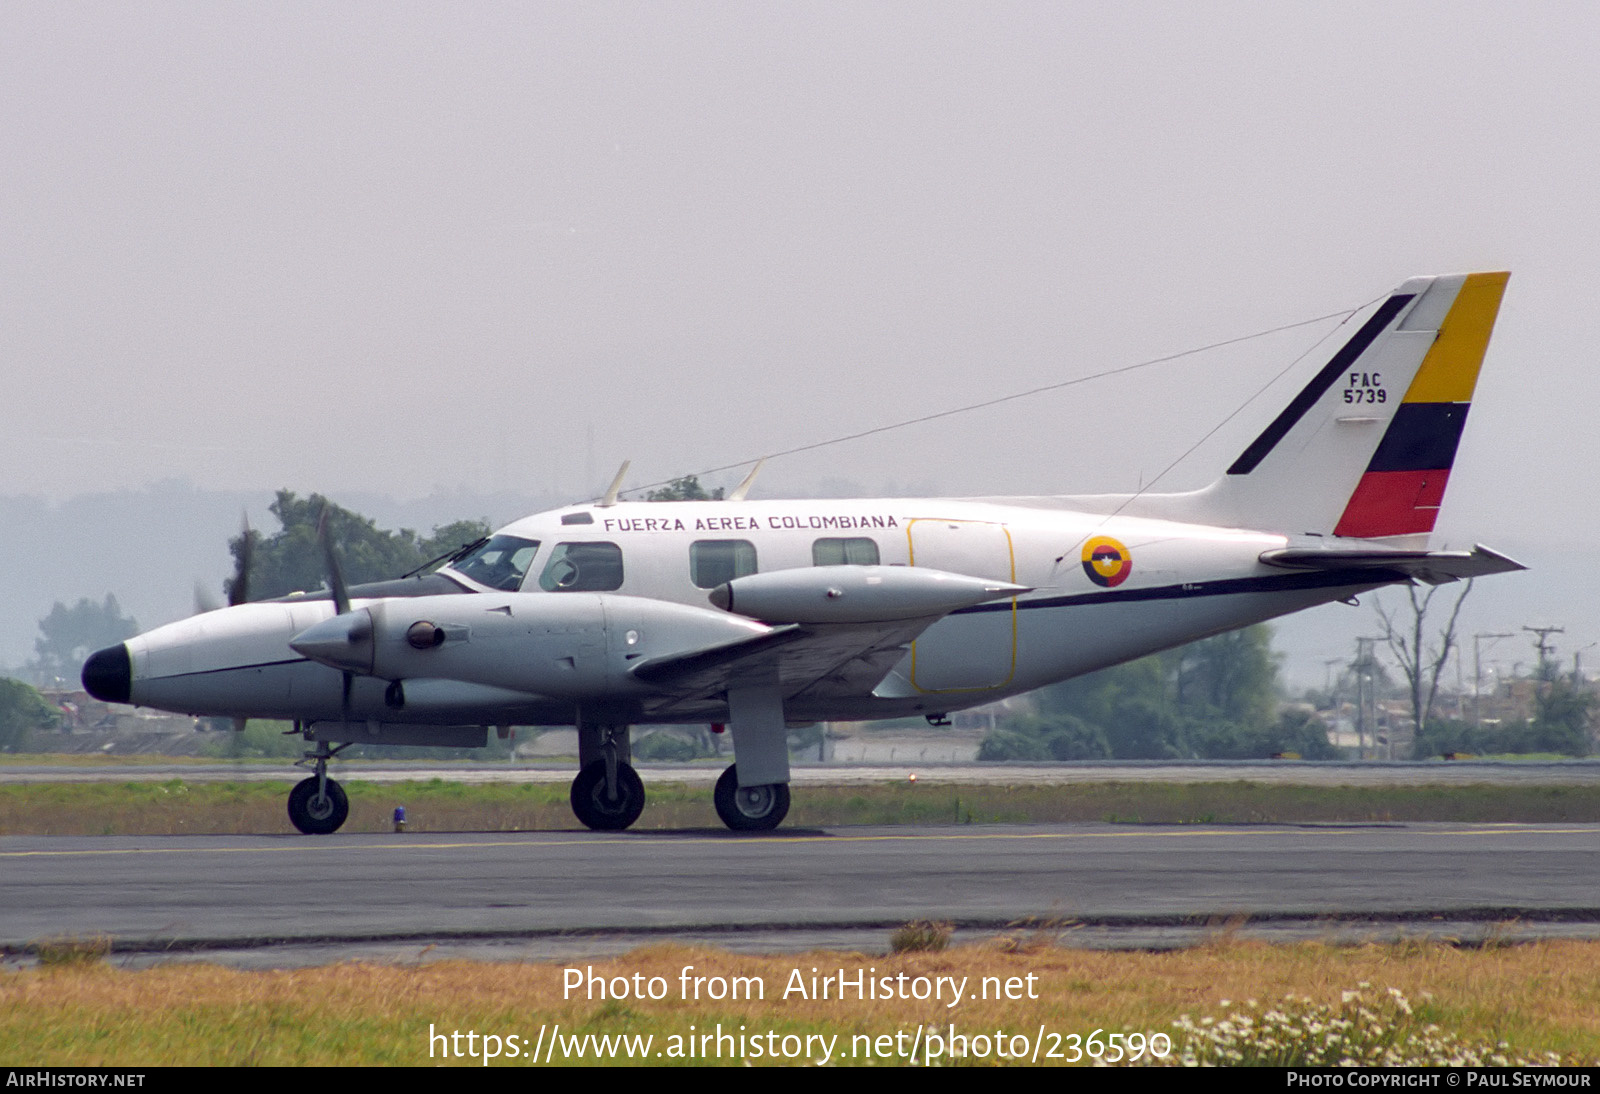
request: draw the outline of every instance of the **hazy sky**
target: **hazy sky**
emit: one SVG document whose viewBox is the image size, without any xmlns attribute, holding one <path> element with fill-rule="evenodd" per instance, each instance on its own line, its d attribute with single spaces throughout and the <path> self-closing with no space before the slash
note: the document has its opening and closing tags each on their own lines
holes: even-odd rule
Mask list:
<svg viewBox="0 0 1600 1094">
<path fill-rule="evenodd" d="M 0 493 L 62 497 L 180 477 L 205 488 L 373 491 L 414 498 L 444 487 L 586 496 L 628 456 L 641 483 L 1360 305 L 1413 274 L 1502 267 L 1515 271 L 1440 526 L 1453 542 L 1600 544 L 1595 496 L 1600 155 L 1599 6 L 1589 3 L 980 3 L 54 4 L 0 4 Z M 979 494 L 1129 489 L 1152 477 L 1325 332 L 1324 326 L 770 465 L 760 493 L 813 492 L 825 481 Z M 1163 482 L 1192 486 L 1216 475 L 1293 391 L 1274 389 Z"/>
</svg>

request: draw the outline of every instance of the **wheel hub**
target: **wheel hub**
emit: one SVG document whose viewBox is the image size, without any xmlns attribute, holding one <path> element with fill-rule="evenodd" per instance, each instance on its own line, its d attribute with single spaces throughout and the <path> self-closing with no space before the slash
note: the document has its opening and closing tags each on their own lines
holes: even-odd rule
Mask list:
<svg viewBox="0 0 1600 1094">
<path fill-rule="evenodd" d="M 591 797 L 596 809 L 607 815 L 614 816 L 626 812 L 630 805 L 628 798 L 620 786 L 613 795 L 608 795 L 603 782 L 596 787 Z"/>
<path fill-rule="evenodd" d="M 736 792 L 735 801 L 741 813 L 752 818 L 764 817 L 773 807 L 775 796 L 771 786 L 754 786 L 741 788 Z"/>
</svg>

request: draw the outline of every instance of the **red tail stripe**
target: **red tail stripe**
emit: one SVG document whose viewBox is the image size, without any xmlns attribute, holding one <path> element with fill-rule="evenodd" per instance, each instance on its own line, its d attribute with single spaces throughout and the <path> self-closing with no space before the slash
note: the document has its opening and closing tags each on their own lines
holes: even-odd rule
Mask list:
<svg viewBox="0 0 1600 1094">
<path fill-rule="evenodd" d="M 1449 474 L 1448 470 L 1369 472 L 1363 475 L 1334 531 L 1339 536 L 1366 538 L 1431 532 L 1446 489 Z"/>
</svg>

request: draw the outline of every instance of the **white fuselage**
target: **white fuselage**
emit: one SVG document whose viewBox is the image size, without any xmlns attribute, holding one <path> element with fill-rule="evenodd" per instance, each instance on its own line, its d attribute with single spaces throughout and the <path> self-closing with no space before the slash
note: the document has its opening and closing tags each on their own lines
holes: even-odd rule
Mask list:
<svg viewBox="0 0 1600 1094">
<path fill-rule="evenodd" d="M 1349 596 L 1394 578 L 1345 572 L 1297 573 L 1263 564 L 1260 555 L 1288 544 L 1285 535 L 1077 511 L 1048 499 L 856 499 L 840 500 L 638 503 L 573 507 L 523 518 L 496 533 L 537 543 L 517 592 L 444 571 L 474 595 L 385 600 L 383 612 L 470 619 L 492 609 L 523 619 L 540 617 L 538 657 L 568 649 L 572 670 L 618 682 L 631 658 L 662 652 L 675 641 L 711 642 L 718 630 L 748 625 L 711 606 L 700 558 L 739 559 L 740 573 L 769 573 L 843 562 L 922 567 L 1025 586 L 1029 593 L 953 611 L 923 632 L 888 673 L 868 687 L 842 676 L 789 698 L 784 713 L 792 721 L 865 719 L 947 711 L 979 705 L 1220 632 Z M 130 640 L 134 703 L 196 714 L 426 724 L 572 724 L 576 701 L 533 668 L 527 652 L 496 654 L 482 623 L 471 679 L 406 678 L 403 714 L 385 699 L 386 679 L 356 674 L 345 706 L 342 673 L 291 651 L 289 639 L 335 614 L 329 600 L 290 600 L 229 608 L 186 619 Z M 729 715 L 722 699 L 670 700 L 633 685 L 613 685 L 607 693 L 631 702 L 628 721 L 723 721 Z M 574 544 L 608 559 L 603 588 L 562 589 L 562 556 L 576 558 Z"/>
</svg>

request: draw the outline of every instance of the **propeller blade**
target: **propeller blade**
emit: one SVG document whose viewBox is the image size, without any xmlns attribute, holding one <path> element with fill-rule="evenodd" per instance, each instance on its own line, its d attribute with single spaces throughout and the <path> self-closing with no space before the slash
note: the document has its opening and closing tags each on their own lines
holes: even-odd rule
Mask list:
<svg viewBox="0 0 1600 1094">
<path fill-rule="evenodd" d="M 350 604 L 348 591 L 332 540 L 329 518 L 329 509 L 325 503 L 318 520 L 317 537 L 323 551 L 327 581 L 333 598 L 336 614 L 342 615 L 350 611 Z M 342 674 L 341 711 L 345 722 L 349 723 L 351 707 L 351 696 L 354 674 L 346 670 Z"/>
<path fill-rule="evenodd" d="M 242 529 L 235 574 L 228 588 L 228 606 L 235 606 L 249 602 L 249 572 L 252 564 L 255 541 L 255 535 L 249 526 L 247 513 L 242 516 Z"/>
<path fill-rule="evenodd" d="M 232 577 L 224 581 L 224 591 L 229 607 L 249 602 L 249 576 L 255 544 L 255 536 L 249 525 L 247 513 L 242 515 L 242 530 L 238 539 L 229 543 L 230 550 L 236 554 L 235 570 Z M 215 595 L 201 582 L 196 581 L 194 588 L 194 614 L 203 614 L 218 610 L 223 606 Z"/>
<path fill-rule="evenodd" d="M 350 607 L 348 591 L 333 544 L 329 523 L 329 510 L 325 504 L 319 517 L 317 529 L 317 537 L 323 551 L 327 579 L 337 614 L 348 612 Z M 348 677 L 345 695 L 348 699 Z"/>
<path fill-rule="evenodd" d="M 194 587 L 194 609 L 196 614 L 201 614 L 217 610 L 221 606 L 212 592 L 201 582 L 197 580 Z"/>
</svg>

